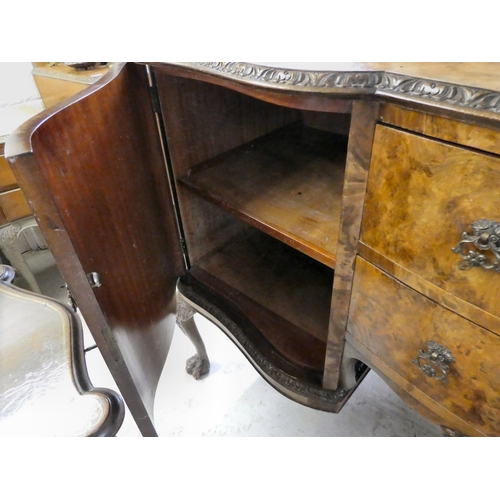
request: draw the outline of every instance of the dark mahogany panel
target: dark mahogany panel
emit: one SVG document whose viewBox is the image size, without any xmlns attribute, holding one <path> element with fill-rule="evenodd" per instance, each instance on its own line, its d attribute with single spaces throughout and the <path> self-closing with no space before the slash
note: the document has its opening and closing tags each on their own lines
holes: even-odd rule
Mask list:
<svg viewBox="0 0 500 500">
<path fill-rule="evenodd" d="M 68 101 L 48 110 L 40 117 L 28 123 L 8 140 L 7 154 L 20 184 L 28 199 L 67 282 L 143 434 L 154 435 L 153 408 L 155 390 L 168 351 L 175 322 L 175 280 L 184 272 L 173 209 L 170 199 L 168 181 L 148 92 L 146 66 L 115 64 L 106 76 L 97 84 Z M 92 289 L 85 277 L 90 271 L 99 273 L 103 286 Z"/>
</svg>

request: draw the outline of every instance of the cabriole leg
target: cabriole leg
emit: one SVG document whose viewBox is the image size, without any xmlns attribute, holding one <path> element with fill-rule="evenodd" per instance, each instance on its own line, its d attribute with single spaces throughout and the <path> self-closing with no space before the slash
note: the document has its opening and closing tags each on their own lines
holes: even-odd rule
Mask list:
<svg viewBox="0 0 500 500">
<path fill-rule="evenodd" d="M 177 299 L 177 311 L 176 320 L 177 324 L 180 328 L 187 336 L 193 344 L 197 353 L 186 361 L 186 371 L 196 379 L 198 379 L 209 372 L 210 364 L 204 344 L 194 320 L 194 315 L 196 311 L 188 304 L 183 300 L 182 296 L 178 294 Z"/>
</svg>

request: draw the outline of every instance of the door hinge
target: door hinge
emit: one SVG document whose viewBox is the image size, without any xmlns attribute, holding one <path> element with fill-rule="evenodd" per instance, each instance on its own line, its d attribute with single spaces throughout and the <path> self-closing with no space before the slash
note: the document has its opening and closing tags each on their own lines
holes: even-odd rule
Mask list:
<svg viewBox="0 0 500 500">
<path fill-rule="evenodd" d="M 174 211 L 181 251 L 185 269 L 188 270 L 190 266 L 189 256 L 186 242 L 184 232 L 175 185 L 174 176 L 172 168 L 168 149 L 167 140 L 162 110 L 154 73 L 151 69 L 149 65 L 146 65 L 146 70 L 148 81 L 148 90 L 153 111 L 156 116 L 156 120 L 158 135 L 160 143 L 170 191 L 172 204 Z"/>
<path fill-rule="evenodd" d="M 158 94 L 155 87 L 154 87 L 149 86 L 149 93 L 152 106 L 153 110 L 154 113 L 159 114 L 161 113 L 161 108 Z"/>
</svg>

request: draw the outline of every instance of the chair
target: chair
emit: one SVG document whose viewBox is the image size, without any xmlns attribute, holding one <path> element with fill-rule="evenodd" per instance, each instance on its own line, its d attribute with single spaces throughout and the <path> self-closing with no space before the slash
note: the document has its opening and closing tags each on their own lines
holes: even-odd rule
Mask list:
<svg viewBox="0 0 500 500">
<path fill-rule="evenodd" d="M 41 293 L 39 286 L 19 247 L 19 240 L 22 235 L 27 229 L 37 227 L 37 224 L 33 216 L 30 216 L 10 223 L 0 228 L 0 250 L 10 263 L 16 270 L 18 274 L 23 277 L 32 291 L 36 293 Z"/>
<path fill-rule="evenodd" d="M 121 426 L 124 418 L 124 404 L 122 398 L 112 390 L 93 387 L 89 379 L 85 362 L 81 324 L 77 316 L 67 307 L 47 297 L 12 286 L 15 272 L 12 267 L 0 264 L 0 436 L 96 436 L 114 436 Z"/>
</svg>

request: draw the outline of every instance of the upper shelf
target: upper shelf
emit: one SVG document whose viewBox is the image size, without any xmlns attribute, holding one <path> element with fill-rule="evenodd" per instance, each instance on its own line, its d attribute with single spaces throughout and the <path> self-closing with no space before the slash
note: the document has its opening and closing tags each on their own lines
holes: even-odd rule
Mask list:
<svg viewBox="0 0 500 500">
<path fill-rule="evenodd" d="M 309 128 L 293 126 L 286 127 L 217 157 L 194 168 L 190 175 L 180 179 L 180 183 L 209 201 L 329 267 L 334 268 L 339 225 L 346 152 L 347 146 L 345 137 Z"/>
</svg>

